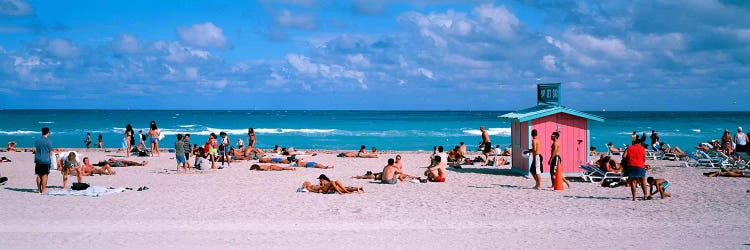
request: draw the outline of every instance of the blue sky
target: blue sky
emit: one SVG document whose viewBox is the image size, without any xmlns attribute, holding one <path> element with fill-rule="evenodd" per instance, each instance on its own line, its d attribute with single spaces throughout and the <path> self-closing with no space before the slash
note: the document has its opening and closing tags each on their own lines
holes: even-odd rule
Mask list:
<svg viewBox="0 0 750 250">
<path fill-rule="evenodd" d="M 384 109 L 413 110 L 517 110 L 535 105 L 535 83 L 563 82 L 563 105 L 582 110 L 747 110 L 750 101 L 750 4 L 746 1 L 689 0 L 685 1 L 558 1 L 532 0 L 506 1 L 318 1 L 314 0 L 248 1 L 44 1 L 0 0 L 0 108 L 179 109 Z"/>
</svg>

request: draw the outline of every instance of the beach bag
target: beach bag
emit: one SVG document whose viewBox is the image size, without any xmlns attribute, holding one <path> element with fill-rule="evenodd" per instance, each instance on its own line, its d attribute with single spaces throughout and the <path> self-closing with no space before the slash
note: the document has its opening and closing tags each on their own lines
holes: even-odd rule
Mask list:
<svg viewBox="0 0 750 250">
<path fill-rule="evenodd" d="M 86 190 L 90 185 L 86 183 L 81 183 L 73 182 L 71 188 L 73 190 L 78 190 L 76 191 L 82 190 Z"/>
</svg>

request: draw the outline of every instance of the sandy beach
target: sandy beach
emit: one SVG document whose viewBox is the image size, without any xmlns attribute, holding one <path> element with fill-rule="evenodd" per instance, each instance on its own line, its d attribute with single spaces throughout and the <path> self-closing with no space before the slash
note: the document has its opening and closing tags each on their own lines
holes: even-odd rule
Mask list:
<svg viewBox="0 0 750 250">
<path fill-rule="evenodd" d="M 506 248 L 581 249 L 606 248 L 622 249 L 643 248 L 734 249 L 747 247 L 750 241 L 747 235 L 750 204 L 750 178 L 708 178 L 700 174 L 711 170 L 679 167 L 680 161 L 647 161 L 655 168 L 649 175 L 670 180 L 673 198 L 632 202 L 627 187 L 607 188 L 587 182 L 572 182 L 572 187 L 564 191 L 532 190 L 533 180 L 512 174 L 509 165 L 498 167 L 468 165 L 461 169 L 449 169 L 447 183 L 400 183 L 396 185 L 378 184 L 371 180 L 349 179 L 367 171 L 380 172 L 388 159 L 402 154 L 406 173 L 421 174 L 430 160 L 427 152 L 382 152 L 379 158 L 340 158 L 332 151 L 303 159 L 336 166 L 332 169 L 314 169 L 298 168 L 294 171 L 247 171 L 253 161 L 234 162 L 226 169 L 183 175 L 174 174 L 174 154 L 163 152 L 160 157 L 132 157 L 128 159 L 150 161 L 146 167 L 116 168 L 117 175 L 84 177 L 84 181 L 94 186 L 126 188 L 150 187 L 145 191 L 130 191 L 98 197 L 52 196 L 35 194 L 32 152 L 1 152 L 13 162 L 0 163 L 0 173 L 10 179 L 0 191 L 0 243 L 4 249 L 90 248 L 115 249 L 129 248 L 146 249 L 248 248 L 259 249 L 427 249 L 431 248 L 488 249 Z M 331 195 L 295 192 L 304 181 L 314 181 L 322 173 L 349 186 L 364 186 L 365 194 Z M 122 158 L 122 153 L 79 150 L 95 162 L 112 157 Z M 54 191 L 63 184 L 60 172 L 52 171 L 48 184 Z M 549 176 L 543 176 L 543 185 L 550 186 Z"/>
</svg>

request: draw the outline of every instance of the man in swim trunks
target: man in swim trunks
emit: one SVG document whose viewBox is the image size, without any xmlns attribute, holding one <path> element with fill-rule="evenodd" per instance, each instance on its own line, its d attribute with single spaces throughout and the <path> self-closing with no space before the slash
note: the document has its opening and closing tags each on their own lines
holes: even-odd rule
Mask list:
<svg viewBox="0 0 750 250">
<path fill-rule="evenodd" d="M 484 165 L 488 165 L 489 159 L 489 157 L 492 151 L 492 148 L 489 135 L 488 134 L 484 127 L 485 126 L 480 126 L 480 130 L 482 134 L 482 137 L 483 153 L 485 157 L 485 161 Z"/>
<path fill-rule="evenodd" d="M 551 136 L 552 143 L 551 150 L 551 157 L 549 161 L 550 169 L 550 174 L 551 180 L 554 186 L 556 176 L 556 172 L 560 169 L 557 169 L 561 162 L 560 151 L 561 153 L 561 146 L 559 140 L 559 136 L 560 136 L 558 132 L 553 132 Z M 568 189 L 570 186 L 569 182 L 563 175 L 563 182 L 567 185 Z"/>
<path fill-rule="evenodd" d="M 426 171 L 425 170 L 425 175 L 429 181 L 436 182 L 445 182 L 446 178 L 446 166 L 441 161 L 441 156 L 435 156 L 435 162 L 432 166 L 428 167 Z"/>
<path fill-rule="evenodd" d="M 328 166 L 314 162 L 306 162 L 300 159 L 297 159 L 295 163 L 297 167 L 314 168 L 319 168 L 324 169 L 333 168 L 333 166 Z"/>
<path fill-rule="evenodd" d="M 541 179 L 540 175 L 542 172 L 542 158 L 540 149 L 541 145 L 540 141 L 538 137 L 538 133 L 536 129 L 531 130 L 532 142 L 532 146 L 530 150 L 529 154 L 531 154 L 532 160 L 531 166 L 529 171 L 535 181 L 535 185 L 533 188 L 540 190 L 541 188 Z"/>
<path fill-rule="evenodd" d="M 117 173 L 109 167 L 109 165 L 106 165 L 98 169 L 95 167 L 90 163 L 90 159 L 88 157 L 84 157 L 83 161 L 83 165 L 81 168 L 82 175 L 86 176 L 90 176 L 94 174 L 113 175 Z"/>
<path fill-rule="evenodd" d="M 663 200 L 665 197 L 671 197 L 671 193 L 666 192 L 666 190 L 669 186 L 670 184 L 667 180 L 663 179 L 656 179 L 652 177 L 648 177 L 647 180 L 648 185 L 649 183 L 649 193 L 650 193 L 648 197 L 646 197 L 647 200 L 652 198 L 651 196 L 657 192 L 659 192 Z"/>
<path fill-rule="evenodd" d="M 384 167 L 380 181 L 384 184 L 396 184 L 399 180 L 403 180 L 401 176 L 401 173 L 395 165 L 394 166 L 395 161 L 392 157 L 391 159 L 388 159 L 388 163 L 389 164 Z"/>
<path fill-rule="evenodd" d="M 34 160 L 35 166 L 35 174 L 37 175 L 36 182 L 37 187 L 40 194 L 46 192 L 46 188 L 48 177 L 50 170 L 50 166 L 52 163 L 51 159 L 54 153 L 52 144 L 48 137 L 50 133 L 50 129 L 46 127 L 41 129 L 42 136 L 38 139 L 35 142 Z"/>
</svg>

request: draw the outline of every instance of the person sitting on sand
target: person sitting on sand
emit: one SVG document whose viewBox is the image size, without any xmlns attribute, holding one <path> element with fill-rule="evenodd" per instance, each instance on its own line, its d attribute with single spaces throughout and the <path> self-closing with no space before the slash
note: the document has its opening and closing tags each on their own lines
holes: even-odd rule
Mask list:
<svg viewBox="0 0 750 250">
<path fill-rule="evenodd" d="M 98 163 L 93 165 L 98 166 L 105 166 L 109 165 L 109 167 L 119 167 L 140 166 L 145 166 L 149 163 L 146 161 L 138 162 L 126 160 L 116 160 L 113 158 L 111 158 L 106 161 L 101 161 Z"/>
<path fill-rule="evenodd" d="M 391 159 L 388 159 L 388 163 L 389 164 L 384 167 L 380 181 L 384 184 L 396 184 L 399 180 L 403 182 L 403 177 L 401 177 L 401 173 L 396 166 L 394 166 L 395 161 L 392 157 Z"/>
<path fill-rule="evenodd" d="M 261 163 L 273 163 L 290 164 L 293 157 L 285 157 L 287 158 L 277 157 L 272 158 L 268 157 L 264 157 L 266 158 L 262 158 L 258 159 L 258 162 Z"/>
<path fill-rule="evenodd" d="M 333 168 L 333 166 L 329 166 L 321 164 L 314 162 L 306 162 L 301 159 L 297 159 L 295 162 L 295 163 L 297 167 L 314 168 L 319 168 L 324 169 Z"/>
<path fill-rule="evenodd" d="M 250 168 L 249 170 L 264 171 L 279 171 L 288 170 L 295 171 L 296 169 L 292 167 L 282 167 L 274 164 L 270 165 L 263 165 L 253 164 Z"/>
<path fill-rule="evenodd" d="M 263 157 L 265 153 L 260 148 L 256 148 L 247 146 L 242 150 L 242 154 L 245 158 L 250 159 L 262 158 Z"/>
<path fill-rule="evenodd" d="M 621 148 L 615 147 L 613 143 L 611 142 L 610 141 L 607 145 L 608 148 L 611 154 L 617 155 L 621 154 L 624 150 Z"/>
<path fill-rule="evenodd" d="M 449 162 L 453 162 L 458 165 L 459 164 L 463 162 L 466 157 L 461 153 L 460 146 L 455 146 L 454 149 L 451 150 L 447 152 L 448 160 Z"/>
<path fill-rule="evenodd" d="M 656 179 L 652 177 L 648 177 L 647 180 L 648 185 L 649 183 L 649 196 L 645 198 L 648 199 L 652 199 L 652 195 L 653 195 L 657 192 L 659 192 L 663 200 L 665 197 L 672 197 L 671 193 L 666 192 L 666 190 L 669 186 L 670 184 L 667 180 L 663 179 Z M 655 188 L 657 190 L 654 190 L 654 186 Z"/>
<path fill-rule="evenodd" d="M 83 162 L 83 166 L 81 167 L 81 171 L 83 176 L 91 176 L 95 174 L 106 175 L 114 175 L 117 173 L 108 165 L 104 165 L 103 167 L 99 168 L 94 167 L 90 162 L 90 160 L 88 157 L 84 157 Z"/>
<path fill-rule="evenodd" d="M 738 169 L 726 170 L 728 169 L 722 169 L 719 171 L 715 171 L 702 174 L 708 177 L 715 177 L 719 176 L 726 177 L 739 177 L 750 178 L 750 174 L 745 174 L 742 170 Z"/>
<path fill-rule="evenodd" d="M 338 193 L 342 195 L 351 193 L 355 192 L 359 193 L 363 193 L 364 189 L 361 187 L 347 187 L 343 185 L 339 180 L 331 181 L 326 175 L 322 174 L 318 177 L 319 185 L 313 185 L 308 181 L 303 182 L 303 187 L 310 192 L 328 194 Z"/>
<path fill-rule="evenodd" d="M 442 162 L 441 156 L 440 156 L 435 155 L 434 158 L 435 163 L 431 166 L 426 169 L 425 173 L 424 173 L 428 180 L 434 182 L 445 182 L 446 178 L 446 166 Z"/>
<path fill-rule="evenodd" d="M 7 148 L 5 149 L 9 152 L 14 152 L 15 150 L 16 142 L 12 141 L 11 141 L 7 143 Z"/>
</svg>

